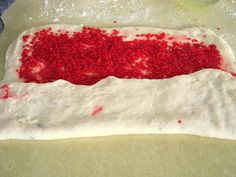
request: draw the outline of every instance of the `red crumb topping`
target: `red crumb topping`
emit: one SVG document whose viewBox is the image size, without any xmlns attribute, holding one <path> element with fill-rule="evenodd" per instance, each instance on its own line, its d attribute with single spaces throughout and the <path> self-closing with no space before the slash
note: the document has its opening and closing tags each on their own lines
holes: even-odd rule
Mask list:
<svg viewBox="0 0 236 177">
<path fill-rule="evenodd" d="M 171 36 L 164 33 L 156 34 L 145 34 L 139 35 L 138 39 L 131 41 L 124 41 L 125 37 L 119 35 L 119 30 L 113 30 L 112 34 L 108 34 L 105 30 L 84 27 L 82 31 L 69 34 L 69 32 L 52 32 L 51 28 L 42 30 L 35 33 L 30 40 L 24 47 L 20 59 L 21 65 L 18 70 L 19 78 L 26 82 L 30 82 L 45 83 L 54 81 L 59 79 L 63 79 L 75 84 L 91 85 L 109 76 L 115 76 L 119 78 L 154 79 L 158 79 L 169 78 L 178 75 L 190 74 L 205 68 L 210 68 L 221 69 L 222 58 L 215 44 L 207 45 L 194 39 L 182 42 L 175 40 L 175 36 Z M 23 41 L 28 37 L 24 36 Z"/>
<path fill-rule="evenodd" d="M 194 39 L 192 39 L 192 42 L 196 42 L 197 44 L 198 40 Z"/>
<path fill-rule="evenodd" d="M 24 41 L 22 42 L 27 42 L 30 36 L 31 35 L 27 35 L 23 36 L 22 40 Z"/>
<path fill-rule="evenodd" d="M 182 122 L 182 120 L 180 118 L 178 121 L 178 124 L 181 124 Z"/>
<path fill-rule="evenodd" d="M 103 111 L 103 107 L 101 106 L 96 106 L 94 109 L 94 110 L 91 115 L 94 116 Z"/>
<path fill-rule="evenodd" d="M 9 98 L 10 96 L 10 88 L 8 85 L 4 85 L 0 87 L 2 94 L 1 92 L 0 99 L 4 99 L 5 100 Z"/>
</svg>

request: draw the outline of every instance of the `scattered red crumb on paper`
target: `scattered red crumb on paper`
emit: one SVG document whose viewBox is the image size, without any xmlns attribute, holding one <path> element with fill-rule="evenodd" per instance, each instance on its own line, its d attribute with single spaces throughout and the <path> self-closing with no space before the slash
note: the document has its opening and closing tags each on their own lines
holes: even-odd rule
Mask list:
<svg viewBox="0 0 236 177">
<path fill-rule="evenodd" d="M 91 115 L 94 116 L 98 114 L 103 111 L 103 106 L 96 106 L 93 111 Z"/>
</svg>

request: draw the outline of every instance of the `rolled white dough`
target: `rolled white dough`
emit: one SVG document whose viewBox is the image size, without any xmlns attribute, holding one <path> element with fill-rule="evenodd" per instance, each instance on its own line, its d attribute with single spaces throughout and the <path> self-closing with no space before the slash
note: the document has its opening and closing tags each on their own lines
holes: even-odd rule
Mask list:
<svg viewBox="0 0 236 177">
<path fill-rule="evenodd" d="M 223 71 L 210 69 L 205 69 L 189 75 L 178 76 L 168 79 L 159 80 L 137 79 L 120 79 L 112 77 L 106 78 L 91 86 L 86 86 L 74 85 L 66 81 L 60 80 L 50 83 L 43 84 L 25 83 L 19 81 L 16 70 L 20 65 L 19 60 L 23 44 L 20 38 L 24 35 L 33 33 L 48 26 L 33 28 L 21 34 L 17 40 L 9 47 L 6 57 L 6 73 L 4 79 L 1 84 L 8 84 L 10 92 L 10 98 L 6 99 L 0 99 L 0 139 L 57 139 L 77 137 L 128 134 L 191 134 L 203 136 L 236 140 L 236 79 L 228 73 Z M 201 41 L 203 33 L 208 35 L 206 43 L 215 43 L 224 58 L 224 62 L 228 72 L 236 72 L 236 62 L 232 51 L 224 41 L 212 32 L 206 29 L 191 28 L 180 31 L 141 27 L 136 28 L 132 27 L 118 29 L 121 34 L 128 34 L 127 40 L 133 40 L 136 34 L 164 32 L 180 36 L 184 35 Z M 54 30 L 63 29 L 71 32 L 81 30 L 81 26 L 67 25 L 49 25 Z M 110 33 L 113 29 L 105 29 Z"/>
</svg>

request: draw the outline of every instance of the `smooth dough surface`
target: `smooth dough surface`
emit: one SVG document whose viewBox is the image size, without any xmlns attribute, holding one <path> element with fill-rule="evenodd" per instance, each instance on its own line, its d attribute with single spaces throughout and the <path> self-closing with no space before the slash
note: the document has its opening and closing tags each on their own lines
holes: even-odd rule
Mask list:
<svg viewBox="0 0 236 177">
<path fill-rule="evenodd" d="M 181 133 L 229 139 L 236 139 L 236 121 L 235 117 L 236 113 L 236 79 L 226 72 L 214 70 L 203 70 L 190 75 L 182 76 L 178 76 L 171 79 L 159 80 L 141 80 L 119 79 L 112 77 L 103 80 L 92 86 L 82 86 L 74 85 L 66 81 L 59 80 L 52 83 L 42 84 L 27 84 L 19 82 L 11 83 L 9 85 L 13 97 L 6 100 L 0 100 L 0 107 L 1 111 L 0 118 L 0 139 L 55 139 L 75 137 L 95 136 L 121 134 L 176 134 Z M 92 115 L 96 107 L 102 107 L 102 111 L 94 115 Z M 181 124 L 177 121 L 182 120 Z"/>
<path fill-rule="evenodd" d="M 16 70 L 20 64 L 18 60 L 22 50 L 22 43 L 20 39 L 23 35 L 34 32 L 45 27 L 33 28 L 21 34 L 19 38 L 9 47 L 6 60 L 6 73 L 2 83 L 8 83 L 10 90 L 10 98 L 6 100 L 0 100 L 0 139 L 56 139 L 76 137 L 95 136 L 126 134 L 191 134 L 212 137 L 230 139 L 236 139 L 236 121 L 235 117 L 236 113 L 236 79 L 228 73 L 217 70 L 204 70 L 188 75 L 179 76 L 168 79 L 160 80 L 155 80 L 119 79 L 112 77 L 107 78 L 92 86 L 84 86 L 74 85 L 66 81 L 60 80 L 50 83 L 45 84 L 23 83 L 18 80 Z M 203 34 L 208 35 L 206 43 L 212 43 L 216 44 L 224 58 L 224 63 L 228 72 L 234 72 L 235 68 L 235 60 L 232 51 L 224 41 L 209 30 L 194 28 L 181 31 L 139 27 L 138 30 L 133 27 L 131 28 L 120 28 L 121 34 L 128 34 L 128 40 L 135 39 L 135 31 L 139 31 L 137 34 L 151 32 L 149 33 L 164 32 L 180 36 L 186 35 L 186 36 L 201 40 Z M 80 30 L 82 26 L 69 25 L 53 25 L 53 30 L 63 29 L 71 32 Z M 107 29 L 108 32 L 113 29 Z"/>
</svg>

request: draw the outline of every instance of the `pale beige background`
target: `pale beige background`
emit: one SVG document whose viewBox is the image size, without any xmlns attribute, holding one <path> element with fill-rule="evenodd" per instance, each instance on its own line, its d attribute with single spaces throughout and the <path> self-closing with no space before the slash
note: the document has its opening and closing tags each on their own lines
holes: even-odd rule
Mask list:
<svg viewBox="0 0 236 177">
<path fill-rule="evenodd" d="M 236 177 L 236 141 L 229 141 L 192 136 L 178 135 L 148 135 L 146 136 L 130 135 L 128 136 L 117 136 L 93 138 L 85 138 L 55 141 L 0 141 L 0 177 L 104 177 Z M 30 27 L 51 23 L 65 23 L 82 24 L 103 27 L 136 26 L 154 26 L 166 28 L 175 28 L 180 29 L 193 26 L 203 26 L 211 29 L 215 31 L 228 42 L 236 53 L 236 2 L 233 0 L 220 0 L 216 5 L 203 8 L 198 8 L 182 7 L 179 1 L 171 0 L 93 0 L 89 1 L 85 0 L 15 0 L 18 2 L 4 14 L 3 18 L 6 23 L 6 29 L 0 36 L 0 78 L 2 78 L 4 71 L 4 58 L 5 52 L 8 46 L 17 36 L 22 31 Z M 216 27 L 220 27 L 219 32 Z M 116 25 L 113 21 L 117 21 Z"/>
</svg>

